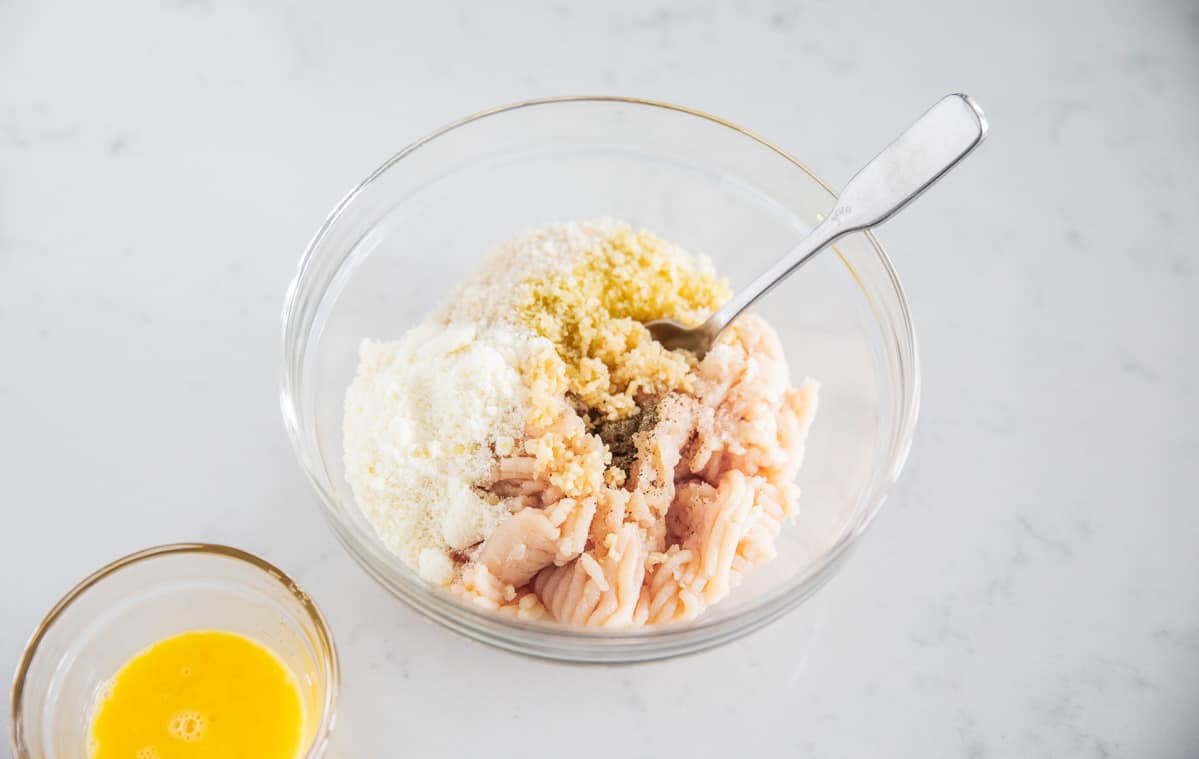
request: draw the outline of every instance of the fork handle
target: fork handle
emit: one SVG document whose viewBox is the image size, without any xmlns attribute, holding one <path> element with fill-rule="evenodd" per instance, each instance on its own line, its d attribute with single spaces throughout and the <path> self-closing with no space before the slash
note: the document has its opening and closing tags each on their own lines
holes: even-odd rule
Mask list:
<svg viewBox="0 0 1199 759">
<path fill-rule="evenodd" d="M 743 311 L 772 289 L 817 253 L 844 235 L 869 228 L 884 222 L 932 185 L 966 156 L 981 142 L 987 131 L 987 120 L 980 108 L 965 94 L 951 94 L 940 100 L 854 176 L 845 187 L 829 215 L 803 240 L 708 319 L 701 329 L 714 337 Z"/>
</svg>

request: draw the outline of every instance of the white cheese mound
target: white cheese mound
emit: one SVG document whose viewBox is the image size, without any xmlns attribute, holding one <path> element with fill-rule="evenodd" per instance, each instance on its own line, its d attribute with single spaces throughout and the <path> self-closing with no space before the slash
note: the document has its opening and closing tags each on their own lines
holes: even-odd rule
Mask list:
<svg viewBox="0 0 1199 759">
<path fill-rule="evenodd" d="M 363 341 L 357 375 L 347 393 L 343 432 L 346 475 L 357 502 L 387 547 L 431 582 L 444 585 L 452 581 L 456 567 L 450 552 L 464 550 L 484 539 L 507 514 L 503 504 L 490 502 L 473 487 L 489 480 L 496 438 L 521 438 L 526 392 L 519 373 L 520 364 L 541 339 L 501 326 L 482 328 L 464 323 L 446 327 L 426 322 L 393 342 Z"/>
</svg>

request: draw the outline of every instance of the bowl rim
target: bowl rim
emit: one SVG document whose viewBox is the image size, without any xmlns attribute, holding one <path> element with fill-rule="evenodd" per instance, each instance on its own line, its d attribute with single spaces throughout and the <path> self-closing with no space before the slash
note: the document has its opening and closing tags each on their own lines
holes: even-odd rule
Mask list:
<svg viewBox="0 0 1199 759">
<path fill-rule="evenodd" d="M 731 130 L 762 145 L 795 166 L 835 201 L 837 192 L 804 163 L 774 143 L 737 124 L 700 110 L 662 101 L 627 96 L 577 94 L 528 99 L 486 108 L 451 122 L 420 137 L 393 154 L 342 197 L 309 240 L 286 291 L 282 313 L 282 341 L 280 401 L 286 431 L 305 476 L 317 492 L 324 515 L 338 541 L 368 575 L 418 613 L 463 636 L 514 653 L 536 658 L 582 664 L 630 663 L 671 658 L 701 652 L 751 633 L 795 609 L 827 582 L 875 518 L 908 459 L 919 411 L 921 390 L 919 353 L 912 317 L 901 282 L 886 252 L 870 229 L 861 232 L 879 262 L 896 299 L 898 318 L 896 334 L 911 353 L 906 363 L 900 354 L 901 379 L 910 384 L 905 400 L 896 406 L 896 423 L 889 442 L 893 450 L 889 461 L 880 462 L 881 481 L 866 503 L 861 519 L 806 569 L 807 582 L 767 599 L 741 616 L 750 617 L 738 625 L 729 625 L 735 619 L 691 620 L 685 630 L 669 626 L 614 631 L 583 629 L 543 623 L 532 627 L 450 599 L 429 600 L 401 589 L 361 554 L 334 511 L 338 500 L 324 487 L 310 463 L 301 434 L 297 384 L 292 369 L 291 329 L 305 276 L 327 234 L 350 205 L 380 177 L 413 152 L 448 133 L 492 116 L 533 107 L 577 103 L 612 103 L 659 109 L 698 118 Z M 580 659 L 571 644 L 585 645 L 588 641 L 629 643 L 631 648 Z M 872 298 L 851 262 L 834 245 L 829 248 L 836 253 L 869 303 Z M 532 645 L 529 639 L 547 635 L 563 641 L 565 645 Z M 495 633 L 499 628 L 513 634 L 513 639 Z M 307 341 L 299 352 L 301 356 L 307 352 Z M 440 608 L 452 601 L 455 609 Z"/>
<path fill-rule="evenodd" d="M 24 648 L 16 669 L 10 693 L 10 740 L 15 759 L 32 759 L 20 728 L 26 679 L 44 637 L 63 614 L 83 595 L 104 580 L 132 566 L 161 557 L 191 554 L 203 554 L 241 561 L 271 576 L 282 585 L 299 601 L 314 624 L 323 650 L 327 655 L 321 657 L 327 687 L 321 706 L 321 719 L 314 737 L 303 755 L 303 759 L 317 759 L 324 754 L 335 720 L 335 711 L 340 683 L 340 667 L 338 651 L 329 624 L 311 597 L 286 573 L 273 564 L 244 550 L 221 544 L 203 543 L 172 543 L 146 548 L 121 557 L 106 564 L 85 577 L 60 598 L 35 628 Z"/>
</svg>

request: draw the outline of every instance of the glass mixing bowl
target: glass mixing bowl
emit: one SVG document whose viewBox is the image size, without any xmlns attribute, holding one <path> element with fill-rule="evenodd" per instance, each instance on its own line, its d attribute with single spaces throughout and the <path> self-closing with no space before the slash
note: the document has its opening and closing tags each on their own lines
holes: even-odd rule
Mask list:
<svg viewBox="0 0 1199 759">
<path fill-rule="evenodd" d="M 919 385 L 915 339 L 904 295 L 889 260 L 871 234 L 855 234 L 814 259 L 756 307 L 778 330 L 795 380 L 811 375 L 822 383 L 818 412 L 807 443 L 799 518 L 779 536 L 777 559 L 755 569 L 731 594 L 695 621 L 655 628 L 602 631 L 512 621 L 466 605 L 427 584 L 385 548 L 357 507 L 343 474 L 341 429 L 344 392 L 355 374 L 358 345 L 363 338 L 396 339 L 430 312 L 501 241 L 543 223 L 613 216 L 709 257 L 735 287 L 745 284 L 811 229 L 834 204 L 834 193 L 806 167 L 769 142 L 723 120 L 678 106 L 626 98 L 570 97 L 519 103 L 480 113 L 440 129 L 392 157 L 349 194 L 323 223 L 302 258 L 285 304 L 282 409 L 292 442 L 339 541 L 373 578 L 420 613 L 461 634 L 514 652 L 572 662 L 631 662 L 676 656 L 726 643 L 770 622 L 800 604 L 830 578 L 880 507 L 907 457 L 917 410 Z"/>
</svg>

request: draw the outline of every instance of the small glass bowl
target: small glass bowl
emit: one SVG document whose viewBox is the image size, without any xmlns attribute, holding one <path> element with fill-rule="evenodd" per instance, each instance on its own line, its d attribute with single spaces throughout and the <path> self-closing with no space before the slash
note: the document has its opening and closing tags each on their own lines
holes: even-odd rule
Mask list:
<svg viewBox="0 0 1199 759">
<path fill-rule="evenodd" d="M 144 550 L 114 561 L 83 580 L 58 602 L 33 633 L 18 665 L 11 694 L 11 738 L 15 759 L 81 759 L 86 756 L 92 709 L 103 687 L 131 657 L 161 639 L 191 630 L 212 629 L 243 634 L 271 648 L 289 668 L 299 686 L 307 717 L 302 759 L 316 759 L 324 754 L 333 722 L 339 679 L 339 665 L 332 635 L 316 604 L 285 573 L 254 555 L 227 546 L 203 544 L 172 544 Z"/>
<path fill-rule="evenodd" d="M 568 97 L 519 103 L 479 113 L 434 132 L 389 159 L 336 207 L 306 249 L 285 301 L 282 411 L 294 448 L 339 541 L 374 579 L 425 616 L 472 638 L 521 654 L 574 662 L 631 662 L 677 656 L 729 642 L 777 618 L 806 599 L 830 578 L 878 510 L 906 459 L 917 413 L 919 386 L 915 338 L 903 291 L 887 257 L 872 234 L 853 234 L 809 263 L 755 306 L 777 329 L 796 381 L 808 375 L 822 382 L 818 412 L 807 442 L 798 520 L 779 536 L 777 558 L 755 569 L 731 594 L 692 622 L 652 628 L 601 631 L 510 620 L 467 605 L 424 582 L 386 549 L 358 508 L 344 476 L 342 437 L 343 396 L 356 370 L 358 345 L 364 338 L 397 339 L 442 302 L 496 245 L 533 225 L 613 216 L 710 258 L 735 288 L 746 284 L 806 234 L 833 205 L 836 196 L 810 170 L 777 147 L 733 124 L 680 106 L 620 97 Z"/>
</svg>

